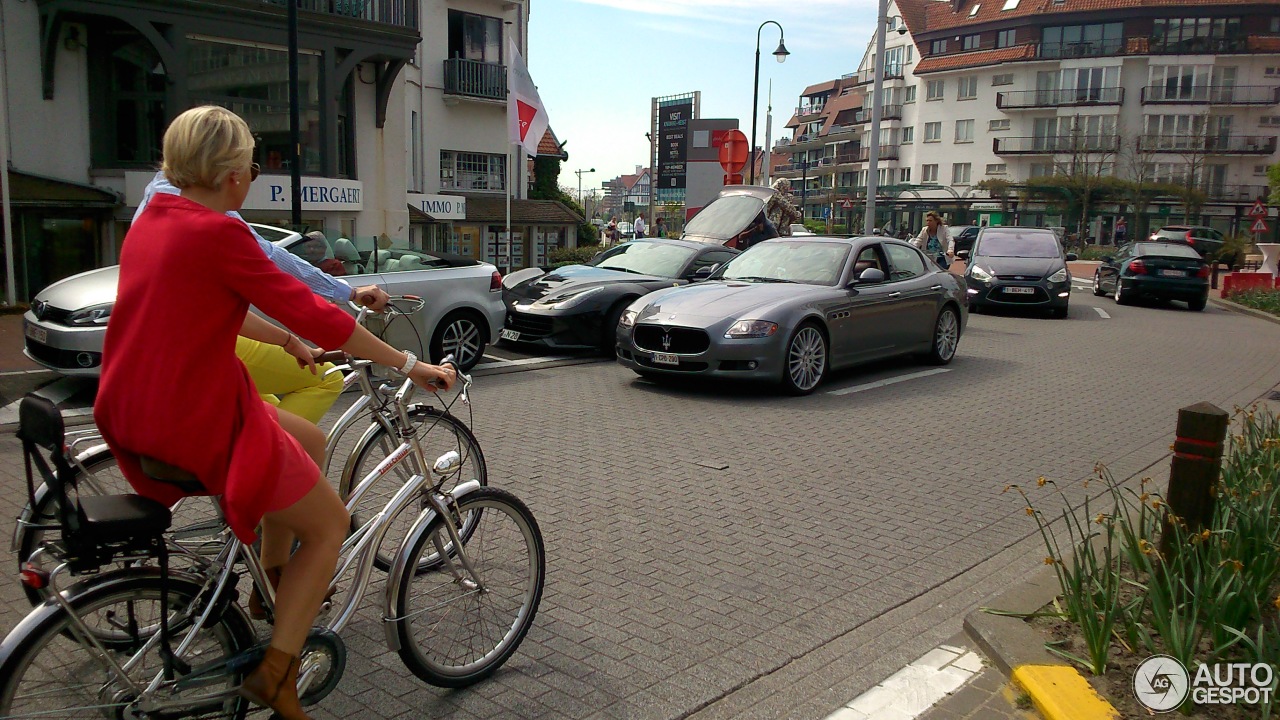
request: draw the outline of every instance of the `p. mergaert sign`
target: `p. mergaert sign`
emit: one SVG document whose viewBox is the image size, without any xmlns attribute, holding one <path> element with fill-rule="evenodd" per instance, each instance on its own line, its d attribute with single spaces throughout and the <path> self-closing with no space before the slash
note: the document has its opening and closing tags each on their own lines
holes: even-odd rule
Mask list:
<svg viewBox="0 0 1280 720">
<path fill-rule="evenodd" d="M 362 181 L 304 176 L 302 180 L 302 210 L 310 212 L 360 212 L 363 208 L 363 185 Z M 290 176 L 265 173 L 252 183 L 242 209 L 247 210 L 270 210 L 288 212 L 291 208 L 291 195 L 292 185 Z M 141 202 L 146 186 L 155 175 L 149 172 L 126 172 L 126 201 L 130 207 L 136 207 Z"/>
</svg>

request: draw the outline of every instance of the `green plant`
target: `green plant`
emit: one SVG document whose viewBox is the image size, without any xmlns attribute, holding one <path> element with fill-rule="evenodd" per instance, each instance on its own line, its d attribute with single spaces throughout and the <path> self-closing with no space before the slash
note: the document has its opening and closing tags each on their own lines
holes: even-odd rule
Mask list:
<svg viewBox="0 0 1280 720">
<path fill-rule="evenodd" d="M 598 245 L 587 245 L 574 248 L 557 248 L 549 252 L 548 259 L 552 268 L 561 267 L 566 265 L 586 263 L 603 249 Z"/>
<path fill-rule="evenodd" d="M 1115 246 L 1087 245 L 1079 251 L 1078 255 L 1080 261 L 1097 261 L 1109 256 L 1114 256 L 1116 251 Z"/>
<path fill-rule="evenodd" d="M 1235 303 L 1280 316 L 1280 289 L 1274 290 L 1262 290 L 1255 289 L 1231 293 L 1230 300 Z"/>
</svg>

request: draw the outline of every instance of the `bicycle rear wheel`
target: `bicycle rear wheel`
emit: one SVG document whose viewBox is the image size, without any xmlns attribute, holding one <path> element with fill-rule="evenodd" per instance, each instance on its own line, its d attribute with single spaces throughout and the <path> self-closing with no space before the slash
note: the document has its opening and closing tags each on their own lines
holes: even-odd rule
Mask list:
<svg viewBox="0 0 1280 720">
<path fill-rule="evenodd" d="M 93 646 L 77 640 L 70 615 L 53 603 L 37 607 L 0 645 L 0 718 L 131 718 L 130 706 L 138 698 Z M 160 576 L 152 569 L 142 568 L 103 575 L 69 589 L 72 611 L 92 628 L 111 625 L 118 633 L 106 650 L 136 684 L 144 687 L 163 669 L 157 642 L 146 648 L 158 629 L 160 613 Z M 195 687 L 159 691 L 154 698 L 161 704 L 163 717 L 210 718 L 243 718 L 250 705 L 233 693 L 242 679 L 238 674 L 227 674 L 204 679 Z M 244 616 L 232 606 L 201 631 L 182 659 L 195 667 L 224 659 L 251 647 L 256 639 Z M 175 650 L 198 613 L 199 582 L 172 576 L 169 581 L 170 626 Z"/>
<path fill-rule="evenodd" d="M 399 577 L 395 619 L 401 659 L 414 674 L 432 685 L 455 688 L 470 685 L 492 674 L 512 656 L 530 629 L 539 605 L 545 578 L 545 553 L 540 530 L 530 510 L 513 494 L 488 486 L 467 494 L 456 503 L 459 522 L 474 520 L 474 534 L 464 543 L 465 555 L 483 584 L 483 590 L 472 587 L 471 577 L 460 562 L 441 517 L 435 517 L 412 539 L 404 567 L 415 568 L 424 555 L 439 556 L 441 547 L 447 560 L 430 572 L 405 572 Z"/>
<path fill-rule="evenodd" d="M 464 423 L 450 413 L 427 406 L 416 406 L 408 412 L 429 463 L 449 450 L 458 452 L 462 460 L 462 469 L 443 489 L 450 490 L 458 483 L 476 479 L 482 486 L 487 485 L 487 468 L 479 443 Z M 338 496 L 347 501 L 363 479 L 400 446 L 400 439 L 375 426 L 353 452 L 353 461 L 340 480 Z M 352 530 L 358 529 L 384 507 L 412 476 L 414 467 L 411 462 L 401 462 L 376 479 L 351 510 Z M 398 550 L 417 516 L 427 505 L 425 495 L 418 503 L 411 505 L 390 521 L 386 538 L 375 554 L 375 566 L 384 571 L 391 568 Z M 438 560 L 433 554 L 422 557 L 421 570 L 430 569 Z M 465 543 L 474 529 L 474 521 L 459 529 Z"/>
</svg>

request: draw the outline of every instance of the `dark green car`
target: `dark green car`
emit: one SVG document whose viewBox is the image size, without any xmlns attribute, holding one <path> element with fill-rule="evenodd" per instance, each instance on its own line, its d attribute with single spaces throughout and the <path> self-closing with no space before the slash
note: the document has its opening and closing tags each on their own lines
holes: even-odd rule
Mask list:
<svg viewBox="0 0 1280 720">
<path fill-rule="evenodd" d="M 1181 242 L 1130 242 L 1118 249 L 1116 257 L 1104 257 L 1093 278 L 1093 292 L 1095 296 L 1112 295 L 1117 303 L 1123 305 L 1133 304 L 1139 298 L 1185 301 L 1191 311 L 1201 311 L 1206 306 L 1209 287 L 1210 268 L 1198 252 Z"/>
</svg>

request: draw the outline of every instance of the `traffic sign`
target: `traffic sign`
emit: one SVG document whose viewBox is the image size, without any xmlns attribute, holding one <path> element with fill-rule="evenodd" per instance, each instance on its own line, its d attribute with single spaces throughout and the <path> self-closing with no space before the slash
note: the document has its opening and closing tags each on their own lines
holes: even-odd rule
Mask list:
<svg viewBox="0 0 1280 720">
<path fill-rule="evenodd" d="M 822 215 L 824 219 L 830 218 L 831 210 L 829 207 L 823 207 Z"/>
<path fill-rule="evenodd" d="M 1251 228 L 1251 232 L 1256 233 L 1264 233 L 1268 232 L 1268 227 L 1265 221 L 1262 217 L 1257 217 Z"/>
<path fill-rule="evenodd" d="M 1251 209 L 1249 214 L 1253 217 L 1265 217 L 1268 213 L 1268 209 L 1261 199 L 1256 200 Z"/>
<path fill-rule="evenodd" d="M 841 203 L 842 209 L 849 210 L 853 208 L 853 200 L 846 198 Z"/>
</svg>

